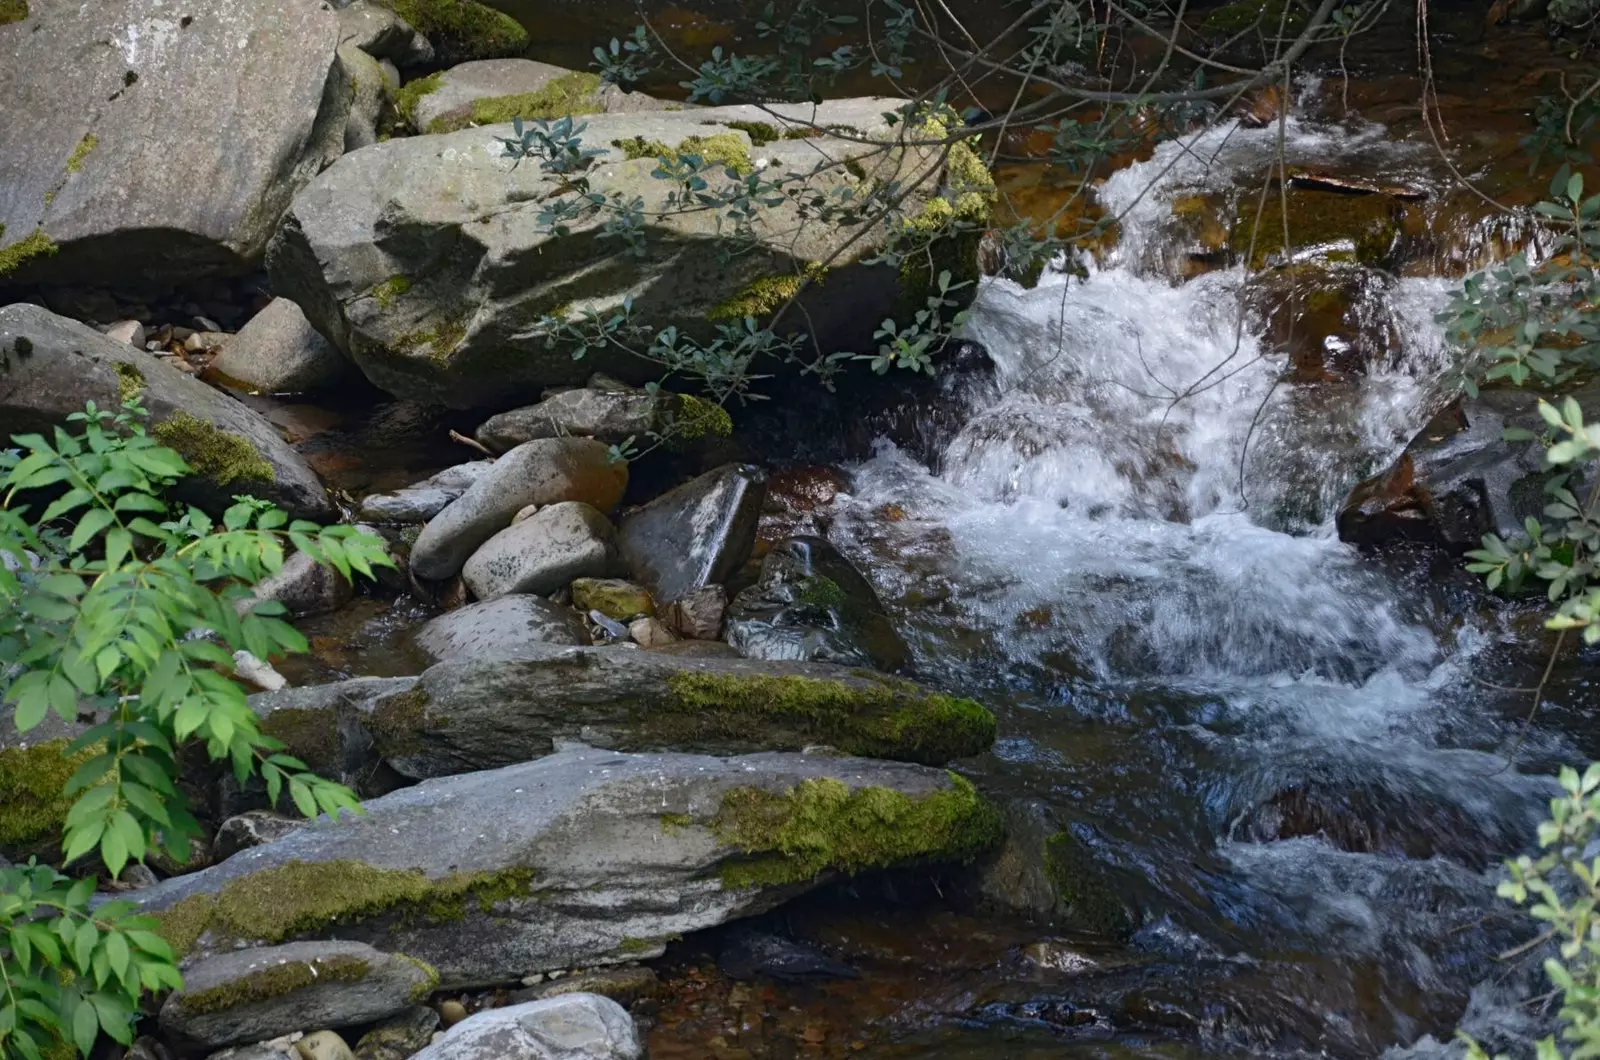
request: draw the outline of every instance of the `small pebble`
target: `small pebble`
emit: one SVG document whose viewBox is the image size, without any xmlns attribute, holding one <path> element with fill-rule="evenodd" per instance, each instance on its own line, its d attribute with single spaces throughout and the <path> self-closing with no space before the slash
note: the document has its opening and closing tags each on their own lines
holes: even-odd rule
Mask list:
<svg viewBox="0 0 1600 1060">
<path fill-rule="evenodd" d="M 331 1031 L 319 1031 L 300 1040 L 295 1047 L 302 1060 L 354 1060 L 353 1054 L 347 1043 L 336 1033 Z"/>
<path fill-rule="evenodd" d="M 522 983 L 526 986 L 532 986 L 543 982 L 546 979 L 544 973 L 534 973 L 523 978 Z"/>
<path fill-rule="evenodd" d="M 467 1017 L 467 1011 L 463 1003 L 458 1000 L 452 999 L 444 1002 L 439 1006 L 440 1019 L 446 1027 L 453 1026 Z"/>
<path fill-rule="evenodd" d="M 529 504 L 517 512 L 512 521 L 512 526 L 524 521 L 534 515 L 538 510 L 538 505 L 534 504 Z"/>
<path fill-rule="evenodd" d="M 222 331 L 221 325 L 207 317 L 198 315 L 193 318 L 193 322 L 198 330 L 205 332 L 218 332 Z"/>
<path fill-rule="evenodd" d="M 105 334 L 110 338 L 138 347 L 143 347 L 147 341 L 145 328 L 138 320 L 123 320 L 110 325 L 106 330 Z"/>
</svg>

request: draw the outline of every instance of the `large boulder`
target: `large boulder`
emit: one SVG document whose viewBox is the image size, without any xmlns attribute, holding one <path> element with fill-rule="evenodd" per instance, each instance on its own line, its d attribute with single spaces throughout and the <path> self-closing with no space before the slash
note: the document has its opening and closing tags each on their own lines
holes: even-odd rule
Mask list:
<svg viewBox="0 0 1600 1060">
<path fill-rule="evenodd" d="M 627 514 L 619 526 L 618 545 L 623 561 L 657 601 L 672 602 L 707 586 L 724 582 L 748 560 L 755 542 L 765 490 L 765 474 L 755 466 L 730 464 L 697 477 Z"/>
<path fill-rule="evenodd" d="M 614 85 L 604 84 L 597 73 L 572 71 L 545 63 L 525 59 L 509 58 L 465 62 L 428 79 L 416 92 L 409 119 L 417 130 L 430 133 L 452 132 L 473 125 L 500 124 L 519 116 L 529 120 L 555 118 L 567 114 L 621 113 L 663 109 L 668 104 L 639 92 L 625 93 Z"/>
<path fill-rule="evenodd" d="M 307 941 L 278 946 L 219 953 L 197 961 L 184 969 L 184 985 L 161 1006 L 160 1023 L 164 1032 L 197 1045 L 210 1047 L 261 1041 L 308 1028 L 340 1028 L 370 1023 L 394 1015 L 429 996 L 438 977 L 420 962 L 357 942 Z"/>
<path fill-rule="evenodd" d="M 540 220 L 568 182 L 531 161 L 513 166 L 498 138 L 514 135 L 507 124 L 391 141 L 342 157 L 297 197 L 268 258 L 275 291 L 298 302 L 317 328 L 345 350 L 373 383 L 394 394 L 459 407 L 509 408 L 535 400 L 546 386 L 580 383 L 596 370 L 636 383 L 658 375 L 658 365 L 609 342 L 574 358 L 574 345 L 553 339 L 539 319 L 593 310 L 609 315 L 631 298 L 633 322 L 653 328 L 675 325 L 705 340 L 714 337 L 714 322 L 768 315 L 783 304 L 808 266 L 831 261 L 826 276 L 800 300 L 804 310 L 782 326 L 809 330 L 823 350 L 869 349 L 877 323 L 895 312 L 902 291 L 898 269 L 862 263 L 883 234 L 857 232 L 803 220 L 795 202 L 771 208 L 753 223 L 756 253 L 724 226 L 717 211 L 666 209 L 675 183 L 653 178 L 657 149 L 715 154 L 742 170 L 756 162 L 808 174 L 824 163 L 835 167 L 810 181 L 817 195 L 841 194 L 861 181 L 901 181 L 916 188 L 909 209 L 914 215 L 940 186 L 936 179 L 917 181 L 938 159 L 922 148 L 894 152 L 828 135 L 812 140 L 781 138 L 772 112 L 751 106 L 590 116 L 581 143 L 601 152 L 584 175 L 591 193 L 644 203 L 647 250 L 642 258 L 605 231 L 609 214 L 564 223 L 565 235 Z M 881 115 L 902 103 L 868 98 L 771 109 L 800 121 L 892 136 Z M 754 152 L 748 128 L 778 137 Z M 707 175 L 713 191 L 729 181 L 720 171 Z M 859 157 L 852 173 L 837 163 Z"/>
<path fill-rule="evenodd" d="M 561 502 L 538 509 L 534 514 L 497 533 L 476 551 L 463 567 L 462 580 L 479 600 L 489 600 L 511 593 L 554 594 L 577 578 L 605 577 L 614 565 L 613 527 L 603 514 L 592 506 L 578 502 Z"/>
<path fill-rule="evenodd" d="M 498 767 L 547 755 L 571 738 L 624 751 L 668 750 L 720 754 L 830 746 L 846 753 L 937 764 L 987 751 L 995 736 L 995 718 L 976 702 L 931 691 L 912 682 L 834 666 L 642 651 L 629 647 L 566 647 L 528 642 L 515 658 L 489 657 L 436 664 L 417 678 L 365 679 L 257 695 L 250 700 L 266 731 L 284 741 L 292 752 L 342 775 L 360 771 L 374 755 L 405 776 L 423 778 Z"/>
<path fill-rule="evenodd" d="M 749 658 L 823 661 L 895 671 L 909 665 L 909 653 L 869 582 L 825 539 L 799 535 L 776 544 L 764 559 L 758 584 L 740 593 L 732 603 L 727 620 L 727 641 Z"/>
<path fill-rule="evenodd" d="M 425 525 L 411 552 L 411 568 L 418 577 L 437 580 L 454 576 L 486 541 L 510 525 L 518 512 L 529 505 L 546 505 L 576 500 L 604 512 L 614 508 L 622 498 L 629 477 L 626 462 L 612 461 L 610 448 L 597 440 L 578 438 L 532 440 L 506 454 Z"/>
<path fill-rule="evenodd" d="M 591 993 L 571 993 L 560 996 L 481 1012 L 461 1022 L 420 1053 L 414 1060 L 638 1060 L 644 1053 L 632 1018 L 617 1002 Z"/>
<path fill-rule="evenodd" d="M 493 658 L 516 658 L 538 653 L 537 645 L 584 645 L 589 641 L 584 625 L 572 610 L 532 595 L 515 594 L 457 609 L 433 619 L 416 632 L 415 644 L 434 661 L 460 661 Z"/>
<path fill-rule="evenodd" d="M 337 382 L 350 367 L 343 355 L 309 325 L 298 306 L 286 299 L 274 300 L 227 343 L 212 365 L 217 371 L 254 389 L 268 393 L 301 392 L 322 388 Z"/>
<path fill-rule="evenodd" d="M 181 486 L 184 496 L 214 511 L 227 506 L 235 494 L 252 494 L 274 502 L 295 516 L 327 520 L 336 513 L 316 475 L 268 421 L 238 401 L 206 385 L 157 358 L 29 303 L 0 307 L 0 419 L 4 435 L 49 430 L 93 399 L 100 408 L 115 409 L 124 399 L 139 395 L 150 414 L 150 433 L 184 457 L 198 475 Z"/>
<path fill-rule="evenodd" d="M 1404 541 L 1419 542 L 1458 552 L 1479 548 L 1483 536 L 1492 532 L 1508 539 L 1521 533 L 1526 517 L 1539 517 L 1549 500 L 1543 488 L 1551 473 L 1544 463 L 1545 447 L 1536 439 L 1549 431 L 1538 412 L 1539 392 L 1514 388 L 1485 389 L 1474 399 L 1461 398 L 1428 421 L 1389 469 L 1356 485 L 1336 518 L 1340 539 L 1368 548 Z M 1569 389 L 1590 422 L 1600 414 L 1600 382 L 1589 382 Z M 1506 441 L 1508 428 L 1529 433 L 1523 440 Z M 1583 496 L 1583 486 L 1570 484 L 1576 494 Z"/>
<path fill-rule="evenodd" d="M 258 263 L 292 195 L 342 150 L 350 94 L 330 91 L 340 26 L 330 6 L 317 0 L 194 0 L 178 9 L 160 0 L 30 0 L 25 18 L 0 29 L 0 263 L 0 280 L 124 285 L 133 271 L 140 281 L 173 282 L 209 273 L 239 273 Z"/>
<path fill-rule="evenodd" d="M 194 959 L 243 947 L 334 936 L 423 960 L 438 971 L 442 989 L 504 983 L 541 971 L 624 962 L 661 954 L 667 939 L 763 911 L 835 875 L 928 860 L 967 860 L 999 838 L 999 819 L 969 783 L 942 769 L 822 755 L 770 754 L 725 758 L 672 754 L 629 755 L 578 747 L 533 762 L 422 783 L 365 804 L 363 815 L 319 820 L 273 844 L 248 850 L 204 871 L 163 881 L 131 896 L 178 951 Z"/>
</svg>

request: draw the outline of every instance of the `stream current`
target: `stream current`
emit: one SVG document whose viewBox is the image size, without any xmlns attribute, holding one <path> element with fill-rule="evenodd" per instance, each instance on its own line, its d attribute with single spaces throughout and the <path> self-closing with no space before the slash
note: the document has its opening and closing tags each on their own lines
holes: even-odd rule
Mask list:
<svg viewBox="0 0 1600 1060">
<path fill-rule="evenodd" d="M 1232 123 L 1161 147 L 1099 188 L 1100 203 L 1121 220 L 1121 244 L 1081 280 L 1050 269 L 1035 289 L 987 280 L 966 329 L 995 359 L 993 383 L 967 389 L 971 417 L 928 466 L 885 442 L 854 471 L 854 491 L 838 509 L 831 536 L 873 574 L 929 678 L 1000 704 L 1001 742 L 972 770 L 986 791 L 1039 801 L 1084 844 L 1140 919 L 1125 954 L 1092 972 L 969 989 L 960 1019 L 923 1011 L 888 1055 L 936 1059 L 1081 1055 L 1172 1055 L 1178 1040 L 1206 1055 L 1438 1055 L 1465 1007 L 1467 1028 L 1490 1035 L 1525 1024 L 1518 971 L 1493 959 L 1528 933 L 1493 894 L 1501 860 L 1525 848 L 1545 810 L 1552 762 L 1580 757 L 1556 735 L 1536 729 L 1506 761 L 1517 732 L 1504 696 L 1473 680 L 1474 660 L 1504 634 L 1416 574 L 1363 556 L 1336 538 L 1332 516 L 1352 484 L 1392 459 L 1445 398 L 1450 359 L 1435 318 L 1453 281 L 1361 270 L 1355 306 L 1384 338 L 1353 382 L 1309 387 L 1284 381 L 1285 365 L 1241 306 L 1249 276 L 1226 268 L 1180 282 L 1172 273 L 1176 200 L 1258 184 L 1280 146 L 1277 126 L 1250 131 Z M 1437 180 L 1427 150 L 1366 123 L 1324 125 L 1296 116 L 1286 123 L 1285 162 L 1425 186 Z"/>
</svg>

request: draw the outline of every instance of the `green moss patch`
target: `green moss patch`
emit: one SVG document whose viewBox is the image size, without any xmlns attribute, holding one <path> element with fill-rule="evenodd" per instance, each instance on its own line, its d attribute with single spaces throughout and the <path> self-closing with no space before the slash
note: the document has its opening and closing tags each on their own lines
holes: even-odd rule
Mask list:
<svg viewBox="0 0 1600 1060">
<path fill-rule="evenodd" d="M 966 284 L 956 296 L 967 302 L 972 296 L 981 273 L 978 250 L 997 193 L 993 177 L 971 146 L 960 141 L 949 148 L 939 196 L 930 200 L 921 213 L 902 222 L 901 236 L 909 251 L 901 263 L 901 312 L 909 316 L 925 308 L 927 299 L 937 288 L 937 277 L 948 270 L 952 285 Z M 931 122 L 924 126 L 928 136 L 947 136 L 943 123 Z"/>
<path fill-rule="evenodd" d="M 415 112 L 418 101 L 441 88 L 443 73 L 439 72 L 413 80 L 404 85 L 396 94 L 394 103 L 396 111 L 407 124 L 415 127 Z"/>
<path fill-rule="evenodd" d="M 707 319 L 740 321 L 746 317 L 761 319 L 775 313 L 799 293 L 805 283 L 820 284 L 826 277 L 828 270 L 812 262 L 798 273 L 780 273 L 758 277 L 747 284 L 727 300 L 708 312 Z"/>
<path fill-rule="evenodd" d="M 737 788 L 726 793 L 712 828 L 719 838 L 754 858 L 724 863 L 720 876 L 726 887 L 779 886 L 807 881 L 828 870 L 852 873 L 923 859 L 966 861 L 1001 839 L 1003 829 L 999 816 L 965 779 L 951 773 L 951 787 L 916 798 L 883 786 L 852 789 L 835 778 L 810 779 L 780 795 L 760 788 Z"/>
<path fill-rule="evenodd" d="M 779 140 L 781 135 L 778 129 L 769 123 L 756 121 L 727 121 L 719 123 L 727 127 L 744 132 L 749 137 L 752 144 L 758 148 Z"/>
<path fill-rule="evenodd" d="M 29 15 L 29 6 L 26 0 L 0 0 L 0 25 L 4 25 L 24 21 Z"/>
<path fill-rule="evenodd" d="M 663 142 L 639 137 L 613 141 L 612 146 L 622 150 L 627 159 L 666 159 L 674 164 L 687 155 L 697 156 L 705 163 L 720 164 L 740 177 L 748 175 L 755 170 L 748 143 L 736 134 L 729 132 L 706 137 L 690 136 L 683 139 L 674 147 Z"/>
<path fill-rule="evenodd" d="M 184 1015 L 199 1016 L 273 999 L 323 982 L 361 982 L 370 974 L 369 962 L 358 958 L 342 955 L 304 961 L 297 961 L 265 967 L 239 978 L 208 989 L 177 995 L 175 1005 Z"/>
<path fill-rule="evenodd" d="M 1068 907 L 1068 914 L 1074 927 L 1108 937 L 1123 938 L 1133 929 L 1128 911 L 1106 882 L 1102 871 L 1077 839 L 1067 832 L 1057 832 L 1045 842 L 1045 874 L 1057 891 L 1058 898 Z"/>
<path fill-rule="evenodd" d="M 209 930 L 221 940 L 249 940 L 273 943 L 313 935 L 377 917 L 393 915 L 403 923 L 445 923 L 459 921 L 473 910 L 488 913 L 500 902 L 530 895 L 535 873 L 520 867 L 492 873 L 458 874 L 432 881 L 420 871 L 380 869 L 351 859 L 316 863 L 296 861 L 232 880 L 214 894 L 192 896 L 157 914 L 161 934 L 178 953 L 185 953 Z"/>
<path fill-rule="evenodd" d="M 126 362 L 117 362 L 112 365 L 118 380 L 118 396 L 120 401 L 125 403 L 139 396 L 144 390 L 146 383 L 145 377 L 137 366 Z"/>
<path fill-rule="evenodd" d="M 333 710 L 319 709 L 281 708 L 271 712 L 261 719 L 260 728 L 264 734 L 282 742 L 289 754 L 305 762 L 313 771 L 325 775 L 337 775 L 341 770 L 340 740 L 336 715 Z"/>
<path fill-rule="evenodd" d="M 428 38 L 438 52 L 442 62 L 457 63 L 471 60 L 516 57 L 528 50 L 529 38 L 525 29 L 508 15 L 473 0 L 377 0 L 380 4 L 392 10 Z"/>
<path fill-rule="evenodd" d="M 373 288 L 370 293 L 377 301 L 381 307 L 387 309 L 398 299 L 410 291 L 412 287 L 412 280 L 402 275 L 395 275 Z"/>
<path fill-rule="evenodd" d="M 938 764 L 986 751 L 994 741 L 997 727 L 992 713 L 974 701 L 926 691 L 909 682 L 885 678 L 848 682 L 799 676 L 740 675 L 683 671 L 667 680 L 676 710 L 649 710 L 641 721 L 646 729 L 657 729 L 664 738 L 691 740 L 697 735 L 748 736 L 752 728 L 765 724 L 789 729 L 814 743 L 825 743 L 849 754 Z"/>
<path fill-rule="evenodd" d="M 428 707 L 431 701 L 427 692 L 419 684 L 410 689 L 381 699 L 365 717 L 365 728 L 372 738 L 375 752 L 382 758 L 401 757 L 420 753 L 426 748 L 420 733 L 430 726 L 441 726 L 447 723 L 445 719 L 429 720 Z"/>
<path fill-rule="evenodd" d="M 275 470 L 246 439 L 222 430 L 215 425 L 186 412 L 180 412 L 155 426 L 152 433 L 163 444 L 178 452 L 197 473 L 223 486 L 238 482 L 258 481 L 270 483 L 276 480 Z"/>
<path fill-rule="evenodd" d="M 98 136 L 92 132 L 85 135 L 76 147 L 66 163 L 66 170 L 69 174 L 79 172 L 88 156 L 98 147 Z"/>
<path fill-rule="evenodd" d="M 0 278 L 13 274 L 24 264 L 36 258 L 46 257 L 57 253 L 60 247 L 40 229 L 36 229 L 21 240 L 6 246 L 0 246 Z M 5 226 L 0 224 L 0 239 L 4 238 Z"/>
<path fill-rule="evenodd" d="M 731 435 L 733 426 L 731 416 L 722 405 L 691 395 L 677 394 L 670 410 L 672 439 L 677 444 L 696 441 L 710 436 L 725 437 Z"/>
<path fill-rule="evenodd" d="M 439 133 L 455 131 L 471 124 L 485 125 L 506 123 L 518 118 L 525 120 L 550 120 L 566 116 L 597 113 L 602 109 L 597 94 L 602 82 L 599 75 L 583 72 L 573 72 L 557 78 L 533 92 L 473 100 L 469 116 L 445 117 L 431 122 L 426 132 Z"/>
<path fill-rule="evenodd" d="M 43 742 L 26 747 L 0 748 L 0 849 L 18 854 L 35 852 L 55 844 L 67 811 L 74 800 L 63 795 L 65 786 L 89 754 L 65 757 L 69 742 L 63 739 Z"/>
<path fill-rule="evenodd" d="M 1228 240 L 1233 252 L 1253 269 L 1259 269 L 1285 250 L 1285 216 L 1287 220 L 1288 249 L 1292 253 L 1315 249 L 1323 260 L 1353 262 L 1378 268 L 1388 265 L 1402 230 L 1405 206 L 1399 201 L 1384 194 L 1356 195 L 1324 191 L 1290 191 L 1285 206 L 1274 194 L 1260 210 L 1255 197 L 1247 197 L 1229 232 Z"/>
</svg>

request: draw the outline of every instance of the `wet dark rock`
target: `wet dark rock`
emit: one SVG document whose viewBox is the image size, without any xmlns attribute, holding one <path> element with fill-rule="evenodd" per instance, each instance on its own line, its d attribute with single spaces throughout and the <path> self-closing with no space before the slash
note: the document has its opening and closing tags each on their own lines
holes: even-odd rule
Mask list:
<svg viewBox="0 0 1600 1060">
<path fill-rule="evenodd" d="M 149 430 L 160 441 L 181 453 L 198 474 L 180 484 L 178 494 L 216 513 L 231 505 L 236 494 L 251 494 L 276 503 L 293 516 L 329 521 L 336 513 L 316 475 L 269 422 L 248 407 L 150 355 L 80 324 L 27 303 L 0 308 L 0 420 L 7 434 L 50 430 L 93 399 L 100 408 L 116 409 L 126 397 L 139 394 L 150 413 Z"/>
<path fill-rule="evenodd" d="M 744 930 L 735 932 L 725 940 L 717 956 L 717 968 L 730 978 L 737 980 L 765 978 L 791 982 L 859 978 L 859 972 L 849 965 L 832 958 L 816 947 L 761 931 Z"/>
<path fill-rule="evenodd" d="M 765 474 L 755 466 L 730 464 L 693 479 L 624 516 L 617 539 L 623 562 L 658 601 L 675 601 L 707 585 L 724 583 L 745 562 L 752 550 L 765 491 Z"/>
<path fill-rule="evenodd" d="M 595 440 L 579 438 L 530 440 L 502 456 L 458 498 L 428 522 L 411 551 L 411 570 L 420 578 L 439 581 L 459 573 L 470 557 L 493 536 L 510 526 L 517 513 L 530 504 L 542 506 L 568 501 L 582 502 L 604 513 L 617 506 L 627 486 L 627 463 L 612 463 L 608 446 Z"/>
<path fill-rule="evenodd" d="M 350 366 L 341 353 L 313 329 L 298 306 L 289 300 L 280 298 L 275 300 L 227 342 L 212 367 L 227 377 L 267 393 L 295 393 L 319 389 L 336 383 Z"/>
<path fill-rule="evenodd" d="M 431 969 L 410 958 L 386 953 L 359 942 L 309 941 L 219 954 L 186 965 L 183 988 L 171 994 L 162 1005 L 159 1023 L 166 1034 L 204 1047 L 261 1041 L 306 1028 L 340 1028 L 373 1022 L 394 1015 L 427 995 L 438 979 Z"/>
<path fill-rule="evenodd" d="M 266 811 L 250 811 L 229 818 L 220 824 L 212 844 L 214 860 L 223 860 L 243 850 L 277 841 L 303 826 L 305 821 L 285 817 Z"/>
<path fill-rule="evenodd" d="M 729 612 L 727 640 L 748 658 L 804 660 L 873 667 L 893 673 L 909 664 L 909 653 L 868 581 L 832 546 L 822 538 L 796 536 L 775 546 L 763 561 L 759 583 L 739 594 Z"/>
<path fill-rule="evenodd" d="M 512 594 L 464 607 L 433 619 L 415 634 L 415 644 L 434 662 L 494 658 L 514 658 L 524 655 L 532 644 L 579 645 L 590 642 L 583 624 L 572 609 L 529 594 Z"/>
<path fill-rule="evenodd" d="M 1107 875 L 1083 842 L 1056 821 L 1054 812 L 1041 801 L 1020 798 L 1002 806 L 1007 835 L 1002 845 L 972 871 L 969 886 L 980 901 L 1035 922 L 1109 938 L 1125 938 L 1134 927 L 1134 917 L 1117 893 Z"/>
<path fill-rule="evenodd" d="M 644 1053 L 633 1019 L 616 1002 L 593 994 L 577 993 L 478 1013 L 450 1029 L 444 1036 L 417 1055 L 416 1060 L 640 1060 Z"/>
<path fill-rule="evenodd" d="M 457 465 L 403 489 L 388 493 L 369 495 L 362 500 L 358 513 L 360 519 L 378 523 L 425 523 L 459 497 L 495 464 L 491 459 Z"/>
<path fill-rule="evenodd" d="M 1543 488 L 1550 475 L 1543 464 L 1544 447 L 1538 440 L 1506 441 L 1503 433 L 1510 427 L 1545 435 L 1547 428 L 1537 410 L 1540 393 L 1520 389 L 1483 390 L 1477 399 L 1459 399 L 1428 422 L 1389 469 L 1355 486 L 1336 520 L 1341 540 L 1365 547 L 1378 547 L 1401 542 L 1418 542 L 1457 552 L 1478 548 L 1484 534 L 1495 533 L 1507 538 L 1518 536 L 1527 516 L 1539 517 L 1548 501 Z M 1600 413 L 1600 383 L 1589 382 L 1571 391 L 1588 419 Z M 1568 483 L 1580 496 L 1583 487 Z"/>
<path fill-rule="evenodd" d="M 656 973 L 648 967 L 628 966 L 582 971 L 512 992 L 507 997 L 508 1004 L 519 1004 L 574 993 L 589 993 L 608 998 L 625 1006 L 654 991 L 660 982 Z"/>
<path fill-rule="evenodd" d="M 612 525 L 598 509 L 580 502 L 561 502 L 538 509 L 535 513 L 494 535 L 473 553 L 462 569 L 463 582 L 482 601 L 513 593 L 552 594 L 579 577 L 605 577 L 615 567 Z"/>
<path fill-rule="evenodd" d="M 295 755 L 342 775 L 358 771 L 376 756 L 407 777 L 422 778 L 496 767 L 546 756 L 570 739 L 626 751 L 666 749 L 725 754 L 826 745 L 850 753 L 938 764 L 985 751 L 994 739 L 994 718 L 975 702 L 938 694 L 911 682 L 815 663 L 777 663 L 615 647 L 575 648 L 529 644 L 524 658 L 472 660 L 437 664 L 418 678 L 370 679 L 256 695 L 249 700 L 267 732 L 284 741 Z"/>
<path fill-rule="evenodd" d="M 783 753 L 727 758 L 674 754 L 627 755 L 587 748 L 571 748 L 533 762 L 429 781 L 365 803 L 363 815 L 318 819 L 278 842 L 248 850 L 202 872 L 170 880 L 130 895 L 142 911 L 156 916 L 192 961 L 217 953 L 234 960 L 250 958 L 238 945 L 276 944 L 326 933 L 426 962 L 438 971 L 442 990 L 506 983 L 536 972 L 623 962 L 661 954 L 668 939 L 768 909 L 842 871 L 971 857 L 997 837 L 998 822 L 972 787 L 941 768 L 859 759 Z"/>
<path fill-rule="evenodd" d="M 766 494 L 758 531 L 758 540 L 771 544 L 796 535 L 819 535 L 826 527 L 818 521 L 818 513 L 829 506 L 839 494 L 849 489 L 849 478 L 842 470 L 828 466 L 806 466 L 777 470 L 769 473 Z"/>
<path fill-rule="evenodd" d="M 439 1026 L 440 1016 L 434 1009 L 421 1005 L 414 1005 L 374 1027 L 361 1037 L 353 1050 L 356 1060 L 406 1060 L 427 1046 Z"/>
</svg>

